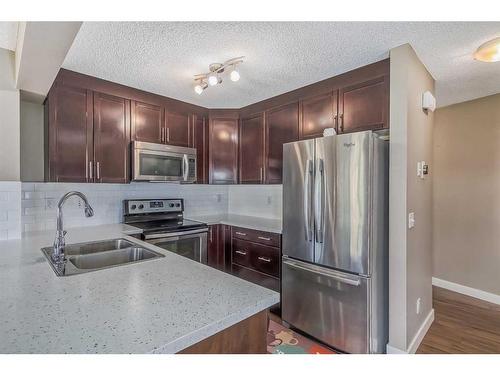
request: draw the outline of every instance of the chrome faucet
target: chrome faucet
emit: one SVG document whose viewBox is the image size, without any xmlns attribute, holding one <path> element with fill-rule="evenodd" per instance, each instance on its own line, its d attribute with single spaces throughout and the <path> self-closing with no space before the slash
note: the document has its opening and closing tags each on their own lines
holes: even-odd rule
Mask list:
<svg viewBox="0 0 500 375">
<path fill-rule="evenodd" d="M 83 201 L 85 206 L 85 217 L 92 217 L 94 214 L 93 210 L 86 197 L 82 192 L 73 191 L 65 194 L 60 200 L 58 204 L 57 211 L 57 228 L 53 248 L 53 252 L 52 257 L 53 261 L 57 263 L 61 263 L 64 259 L 64 255 L 65 239 L 66 232 L 63 228 L 63 215 L 62 210 L 63 206 L 67 199 L 72 196 L 76 196 L 80 197 Z"/>
</svg>

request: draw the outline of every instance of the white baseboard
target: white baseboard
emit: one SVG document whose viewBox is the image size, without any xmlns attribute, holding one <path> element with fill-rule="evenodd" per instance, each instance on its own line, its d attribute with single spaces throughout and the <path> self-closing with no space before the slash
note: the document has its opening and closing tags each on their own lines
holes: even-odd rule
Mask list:
<svg viewBox="0 0 500 375">
<path fill-rule="evenodd" d="M 434 320 L 434 309 L 431 309 L 431 310 L 422 324 L 411 342 L 407 350 L 408 353 L 412 354 L 416 353 L 417 350 L 422 341 L 433 322 Z"/>
<path fill-rule="evenodd" d="M 432 280 L 432 285 L 453 291 L 459 293 L 472 297 L 480 299 L 488 302 L 500 305 L 500 295 L 473 288 L 459 284 L 437 278 L 433 277 Z"/>
<path fill-rule="evenodd" d="M 434 309 L 431 310 L 418 330 L 416 334 L 412 340 L 406 351 L 399 349 L 387 344 L 386 349 L 387 354 L 414 354 L 417 350 L 422 341 L 434 320 Z"/>
</svg>

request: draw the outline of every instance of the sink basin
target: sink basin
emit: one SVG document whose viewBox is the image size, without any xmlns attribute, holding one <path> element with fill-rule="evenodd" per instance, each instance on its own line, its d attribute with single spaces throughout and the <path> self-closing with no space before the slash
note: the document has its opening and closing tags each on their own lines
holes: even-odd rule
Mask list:
<svg viewBox="0 0 500 375">
<path fill-rule="evenodd" d="M 54 263 L 51 256 L 53 250 L 52 246 L 41 249 L 55 272 L 59 276 L 67 276 L 94 271 L 117 266 L 141 262 L 158 258 L 164 257 L 164 255 L 143 247 L 135 243 L 123 238 L 117 239 L 74 244 L 67 245 L 64 249 L 65 260 L 62 264 Z"/>
<path fill-rule="evenodd" d="M 131 247 L 122 249 L 78 256 L 69 258 L 70 262 L 78 269 L 96 269 L 109 267 L 127 263 L 136 262 L 157 257 L 157 253 L 151 251 L 140 247 Z"/>
</svg>

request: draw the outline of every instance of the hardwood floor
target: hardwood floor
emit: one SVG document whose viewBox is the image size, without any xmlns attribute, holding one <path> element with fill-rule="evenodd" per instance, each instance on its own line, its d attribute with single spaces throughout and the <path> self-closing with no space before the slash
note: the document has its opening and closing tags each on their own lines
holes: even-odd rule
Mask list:
<svg viewBox="0 0 500 375">
<path fill-rule="evenodd" d="M 433 298 L 435 313 L 435 319 L 416 353 L 427 354 L 435 354 L 458 353 L 464 354 L 493 353 L 500 353 L 500 306 L 437 287 L 433 287 Z"/>
</svg>

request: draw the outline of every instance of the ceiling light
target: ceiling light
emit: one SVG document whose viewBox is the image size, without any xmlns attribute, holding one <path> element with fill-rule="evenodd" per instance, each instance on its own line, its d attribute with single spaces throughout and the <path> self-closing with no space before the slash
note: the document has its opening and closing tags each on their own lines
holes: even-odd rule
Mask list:
<svg viewBox="0 0 500 375">
<path fill-rule="evenodd" d="M 485 62 L 496 62 L 500 61 L 500 36 L 487 42 L 483 44 L 478 48 L 474 54 L 474 59 Z"/>
<path fill-rule="evenodd" d="M 204 90 L 208 87 L 208 84 L 206 82 L 198 80 L 199 83 L 194 87 L 194 91 L 199 95 L 201 95 Z"/>
<path fill-rule="evenodd" d="M 237 65 L 243 62 L 243 56 L 228 60 L 223 63 L 213 63 L 209 65 L 209 72 L 195 75 L 194 79 L 197 83 L 194 89 L 196 93 L 200 94 L 209 86 L 215 86 L 222 83 L 222 76 L 226 69 L 231 68 L 230 78 L 234 83 L 240 79 L 240 74 L 237 69 Z"/>
<path fill-rule="evenodd" d="M 230 74 L 230 77 L 231 81 L 236 82 L 240 79 L 240 75 L 238 71 L 234 67 Z"/>
<path fill-rule="evenodd" d="M 216 74 L 212 74 L 208 76 L 208 83 L 210 86 L 214 86 L 218 84 L 219 82 L 219 80 Z"/>
</svg>

